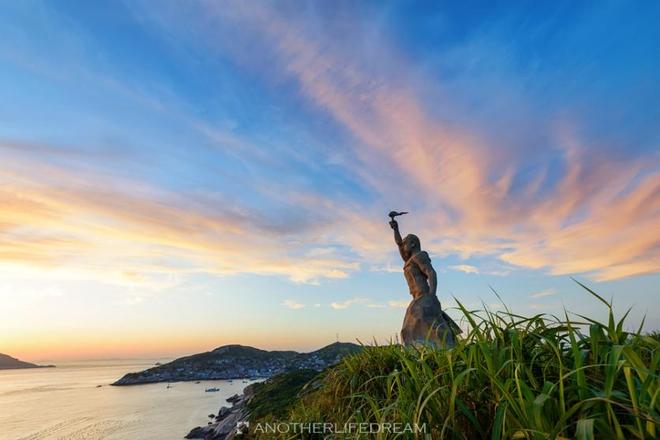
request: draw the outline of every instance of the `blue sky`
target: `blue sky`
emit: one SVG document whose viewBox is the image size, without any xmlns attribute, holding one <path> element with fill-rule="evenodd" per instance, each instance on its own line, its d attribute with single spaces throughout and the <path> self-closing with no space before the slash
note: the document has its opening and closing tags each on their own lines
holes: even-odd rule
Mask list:
<svg viewBox="0 0 660 440">
<path fill-rule="evenodd" d="M 631 328 L 648 312 L 647 328 L 657 330 L 660 193 L 658 50 L 660 7 L 655 3 L 596 2 L 592 3 L 432 2 L 22 2 L 0 5 L 0 305 L 0 349 L 29 358 L 170 355 L 207 349 L 230 342 L 269 348 L 312 349 L 335 340 L 385 340 L 398 333 L 408 295 L 385 214 L 392 209 L 412 211 L 400 221 L 403 232 L 417 232 L 439 272 L 438 297 L 449 308 L 454 296 L 472 307 L 497 304 L 491 286 L 519 313 L 560 313 L 563 308 L 600 317 L 606 312 L 570 279 L 572 275 L 612 299 L 620 312 L 632 305 Z"/>
</svg>

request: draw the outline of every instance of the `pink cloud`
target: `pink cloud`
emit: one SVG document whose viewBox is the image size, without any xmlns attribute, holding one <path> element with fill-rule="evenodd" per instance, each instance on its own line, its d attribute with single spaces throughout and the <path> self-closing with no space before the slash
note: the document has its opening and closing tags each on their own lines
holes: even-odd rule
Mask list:
<svg viewBox="0 0 660 440">
<path fill-rule="evenodd" d="M 353 147 L 358 161 L 350 170 L 380 194 L 379 208 L 385 212 L 388 203 L 411 200 L 422 209 L 415 213 L 422 240 L 431 239 L 432 251 L 442 255 L 457 253 L 464 257 L 477 254 L 490 255 L 520 267 L 548 269 L 553 274 L 592 272 L 597 279 L 610 279 L 657 271 L 660 255 L 657 228 L 660 197 L 658 173 L 649 171 L 658 168 L 658 155 L 622 166 L 615 159 L 603 156 L 594 161 L 571 130 L 560 124 L 548 127 L 567 168 L 548 191 L 541 188 L 549 170 L 543 170 L 525 191 L 511 192 L 517 163 L 502 163 L 496 144 L 463 126 L 455 126 L 432 116 L 406 81 L 414 76 L 407 68 L 409 60 L 387 47 L 379 47 L 382 53 L 362 54 L 369 60 L 389 60 L 388 71 L 380 75 L 364 67 L 368 63 L 351 48 L 314 33 L 304 23 L 261 7 L 242 9 L 234 20 L 238 20 L 265 51 L 273 54 L 283 75 L 297 79 L 302 94 L 344 126 L 356 138 Z M 378 253 L 383 236 L 381 228 L 370 227 L 371 219 L 360 221 L 346 212 L 352 225 L 357 221 L 364 233 L 354 234 L 347 230 L 340 231 L 338 236 L 357 249 L 370 248 Z M 451 106 L 452 102 L 437 102 L 438 106 Z"/>
</svg>

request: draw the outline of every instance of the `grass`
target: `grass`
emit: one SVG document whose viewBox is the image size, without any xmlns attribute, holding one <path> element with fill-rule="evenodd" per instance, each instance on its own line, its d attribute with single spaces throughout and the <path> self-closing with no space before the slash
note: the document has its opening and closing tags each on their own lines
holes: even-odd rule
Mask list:
<svg viewBox="0 0 660 440">
<path fill-rule="evenodd" d="M 317 371 L 309 369 L 299 369 L 275 376 L 267 381 L 251 385 L 254 391 L 254 395 L 250 400 L 247 406 L 250 413 L 253 419 L 262 419 L 268 417 L 274 419 L 278 419 L 286 416 L 291 407 L 298 401 L 297 395 L 304 385 L 318 375 Z"/>
<path fill-rule="evenodd" d="M 587 287 L 582 286 L 609 311 L 608 323 L 600 323 L 586 316 L 570 319 L 566 312 L 562 318 L 541 314 L 525 318 L 506 309 L 500 312 L 467 310 L 459 301 L 458 307 L 470 328 L 451 350 L 394 345 L 365 347 L 362 352 L 345 357 L 339 364 L 326 370 L 299 393 L 297 401 L 288 405 L 286 415 L 278 414 L 277 420 L 301 423 L 335 423 L 342 427 L 347 423 L 417 423 L 426 425 L 426 438 L 439 439 L 603 439 L 658 439 L 660 392 L 658 373 L 660 358 L 658 334 L 645 335 L 624 330 L 627 313 L 615 320 L 612 305 Z M 406 438 L 415 436 L 383 432 L 372 436 L 361 434 L 342 435 L 338 438 Z M 323 438 L 318 434 L 282 434 L 280 438 Z"/>
</svg>

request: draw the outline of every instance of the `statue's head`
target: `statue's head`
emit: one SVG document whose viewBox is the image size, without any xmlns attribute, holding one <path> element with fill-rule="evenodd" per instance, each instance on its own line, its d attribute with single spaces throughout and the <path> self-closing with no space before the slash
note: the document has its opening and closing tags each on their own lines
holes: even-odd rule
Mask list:
<svg viewBox="0 0 660 440">
<path fill-rule="evenodd" d="M 403 250 L 406 260 L 421 250 L 420 240 L 416 235 L 412 234 L 408 234 L 403 240 Z"/>
</svg>

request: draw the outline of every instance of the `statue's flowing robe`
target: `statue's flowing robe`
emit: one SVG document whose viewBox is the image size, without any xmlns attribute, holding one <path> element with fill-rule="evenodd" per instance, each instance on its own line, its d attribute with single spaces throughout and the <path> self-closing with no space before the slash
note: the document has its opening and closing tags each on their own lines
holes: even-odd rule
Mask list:
<svg viewBox="0 0 660 440">
<path fill-rule="evenodd" d="M 409 286 L 410 292 L 413 298 L 407 309 L 401 333 L 402 341 L 406 344 L 431 344 L 440 347 L 449 348 L 455 346 L 455 335 L 461 332 L 458 326 L 441 308 L 440 302 L 435 294 L 430 292 L 427 276 L 425 272 L 426 268 L 432 268 L 430 258 L 426 252 L 422 251 L 410 257 L 404 266 L 404 274 Z"/>
</svg>

